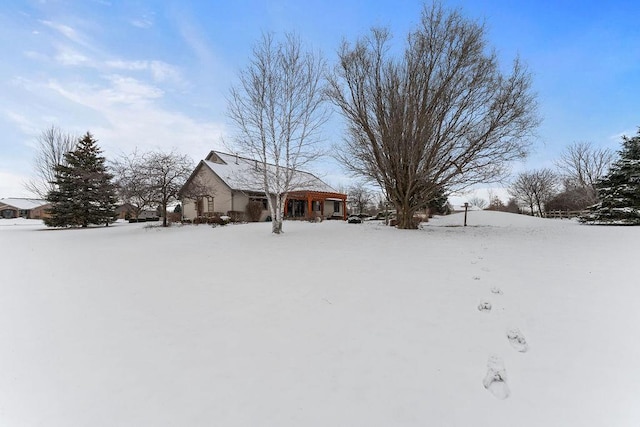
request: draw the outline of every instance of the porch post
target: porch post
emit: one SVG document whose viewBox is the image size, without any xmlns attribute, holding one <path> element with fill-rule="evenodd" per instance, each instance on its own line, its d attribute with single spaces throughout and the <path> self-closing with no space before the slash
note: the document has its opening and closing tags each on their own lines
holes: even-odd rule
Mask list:
<svg viewBox="0 0 640 427">
<path fill-rule="evenodd" d="M 343 200 L 343 220 L 346 220 L 347 218 L 346 200 L 346 198 L 345 197 Z"/>
<path fill-rule="evenodd" d="M 307 219 L 311 219 L 312 217 L 312 198 L 310 194 L 308 192 L 307 197 L 307 216 L 306 214 Z"/>
</svg>

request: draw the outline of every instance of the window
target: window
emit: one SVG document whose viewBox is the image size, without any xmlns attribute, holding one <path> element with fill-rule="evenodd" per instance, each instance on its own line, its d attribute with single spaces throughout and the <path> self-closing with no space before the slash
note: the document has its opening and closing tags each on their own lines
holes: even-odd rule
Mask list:
<svg viewBox="0 0 640 427">
<path fill-rule="evenodd" d="M 340 212 L 340 208 L 341 202 L 339 201 L 334 201 L 334 213 L 338 213 Z"/>
<path fill-rule="evenodd" d="M 214 212 L 214 198 L 212 197 L 207 197 L 207 212 Z"/>
</svg>

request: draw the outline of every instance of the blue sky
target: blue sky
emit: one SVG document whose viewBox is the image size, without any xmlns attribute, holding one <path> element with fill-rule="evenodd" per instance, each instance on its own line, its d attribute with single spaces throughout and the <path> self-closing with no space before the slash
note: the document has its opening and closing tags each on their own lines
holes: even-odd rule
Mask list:
<svg viewBox="0 0 640 427">
<path fill-rule="evenodd" d="M 253 43 L 265 32 L 296 32 L 306 45 L 322 51 L 331 65 L 341 40 L 354 40 L 374 26 L 389 26 L 399 47 L 408 31 L 418 23 L 423 4 L 419 1 L 392 1 L 336 0 L 224 1 L 9 0 L 0 5 L 0 42 L 3 47 L 0 74 L 0 197 L 29 197 L 22 185 L 31 173 L 35 139 L 40 132 L 53 124 L 80 135 L 88 130 L 95 135 L 108 158 L 137 149 L 176 149 L 198 161 L 212 149 L 223 149 L 231 134 L 230 123 L 225 115 L 227 93 L 248 60 Z M 621 134 L 633 135 L 640 124 L 640 28 L 637 24 L 640 8 L 638 1 L 507 1 L 453 0 L 442 2 L 448 7 L 460 7 L 466 17 L 486 23 L 489 44 L 495 48 L 505 66 L 518 54 L 531 70 L 542 121 L 531 155 L 525 163 L 514 165 L 514 171 L 550 166 L 565 146 L 578 140 L 618 150 Z M 348 183 L 337 164 L 329 161 L 317 165 L 315 171 L 335 186 Z M 340 119 L 336 114 L 325 132 L 328 144 L 341 139 Z"/>
</svg>

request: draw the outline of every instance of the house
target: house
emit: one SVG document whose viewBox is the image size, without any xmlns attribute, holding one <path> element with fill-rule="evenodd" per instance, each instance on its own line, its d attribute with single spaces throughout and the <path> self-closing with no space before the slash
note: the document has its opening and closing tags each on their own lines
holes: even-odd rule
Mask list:
<svg viewBox="0 0 640 427">
<path fill-rule="evenodd" d="M 0 200 L 0 218 L 14 218 L 41 219 L 47 217 L 48 213 L 45 211 L 51 207 L 48 201 L 39 199 L 17 198 L 4 198 Z"/>
<path fill-rule="evenodd" d="M 160 216 L 158 209 L 136 209 L 132 204 L 128 203 L 123 204 L 119 205 L 115 208 L 116 219 L 127 219 L 133 218 L 147 220 L 157 220 Z"/>
<path fill-rule="evenodd" d="M 196 167 L 180 192 L 183 218 L 189 219 L 225 214 L 231 216 L 243 215 L 250 201 L 262 203 L 261 221 L 268 220 L 270 215 L 267 198 L 257 179 L 258 161 L 216 151 L 211 151 Z M 314 175 L 306 172 L 298 171 L 296 176 L 298 184 L 295 189 L 289 193 L 285 206 L 285 218 L 296 219 L 333 218 L 346 219 L 346 203 L 347 195 L 338 192 Z M 276 198 L 272 195 L 272 201 Z"/>
</svg>

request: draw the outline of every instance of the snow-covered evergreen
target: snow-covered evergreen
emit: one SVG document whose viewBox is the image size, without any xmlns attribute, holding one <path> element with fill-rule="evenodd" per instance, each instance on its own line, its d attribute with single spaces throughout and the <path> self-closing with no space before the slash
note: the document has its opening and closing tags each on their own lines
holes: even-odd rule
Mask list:
<svg viewBox="0 0 640 427">
<path fill-rule="evenodd" d="M 107 172 L 104 157 L 100 156 L 101 151 L 92 135 L 88 131 L 78 143 L 77 148 L 65 155 L 66 164 L 60 164 L 55 169 L 56 173 L 55 188 L 49 193 L 48 198 L 52 205 L 49 218 L 45 219 L 45 225 L 52 227 L 80 226 L 86 227 L 90 224 L 102 224 L 107 225 L 115 220 L 115 212 L 116 202 L 115 187 L 112 181 L 113 176 Z"/>
<path fill-rule="evenodd" d="M 608 174 L 598 182 L 596 186 L 600 202 L 590 208 L 588 213 L 580 218 L 581 222 L 587 223 L 627 225 L 640 225 L 640 128 L 633 138 L 623 137 L 623 146 L 619 154 L 620 158 L 612 166 Z"/>
</svg>

